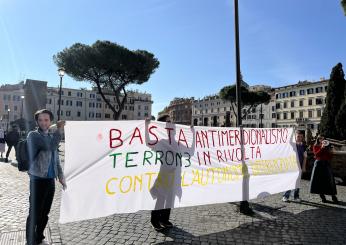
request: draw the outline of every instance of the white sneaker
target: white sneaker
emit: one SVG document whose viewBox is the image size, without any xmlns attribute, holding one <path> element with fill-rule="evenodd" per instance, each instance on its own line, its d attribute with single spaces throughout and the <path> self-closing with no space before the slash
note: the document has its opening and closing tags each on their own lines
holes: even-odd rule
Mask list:
<svg viewBox="0 0 346 245">
<path fill-rule="evenodd" d="M 50 245 L 50 243 L 45 240 L 44 240 L 38 245 Z"/>
<path fill-rule="evenodd" d="M 288 202 L 289 199 L 288 198 L 284 196 L 282 199 L 283 202 Z"/>
<path fill-rule="evenodd" d="M 302 200 L 298 197 L 299 198 L 294 198 L 295 203 L 296 202 L 299 202 L 299 204 Z"/>
</svg>

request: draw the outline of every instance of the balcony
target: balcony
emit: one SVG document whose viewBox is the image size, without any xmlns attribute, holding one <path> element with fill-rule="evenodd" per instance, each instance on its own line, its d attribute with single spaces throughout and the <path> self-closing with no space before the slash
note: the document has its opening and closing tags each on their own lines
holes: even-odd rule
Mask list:
<svg viewBox="0 0 346 245">
<path fill-rule="evenodd" d="M 307 122 L 310 120 L 307 118 L 296 118 L 296 122 L 298 123 Z"/>
</svg>

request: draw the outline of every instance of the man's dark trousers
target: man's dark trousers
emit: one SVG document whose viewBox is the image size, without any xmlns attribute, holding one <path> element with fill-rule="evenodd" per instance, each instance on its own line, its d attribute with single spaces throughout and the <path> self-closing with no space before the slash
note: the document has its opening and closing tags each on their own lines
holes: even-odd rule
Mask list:
<svg viewBox="0 0 346 245">
<path fill-rule="evenodd" d="M 50 211 L 54 196 L 55 190 L 55 179 L 41 179 L 30 177 L 30 192 L 29 203 L 30 201 L 29 215 L 27 219 L 26 228 L 26 237 L 28 245 L 35 245 L 40 243 L 45 238 L 43 233 L 48 221 L 48 215 Z"/>
</svg>

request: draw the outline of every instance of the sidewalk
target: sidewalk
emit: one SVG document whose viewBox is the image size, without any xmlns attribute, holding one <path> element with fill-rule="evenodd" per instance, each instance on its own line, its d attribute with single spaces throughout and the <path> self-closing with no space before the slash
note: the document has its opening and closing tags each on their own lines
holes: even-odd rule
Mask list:
<svg viewBox="0 0 346 245">
<path fill-rule="evenodd" d="M 129 214 L 118 214 L 103 218 L 59 225 L 58 222 L 61 188 L 57 183 L 56 193 L 50 217 L 48 231 L 54 244 L 88 244 L 92 245 L 111 244 L 324 244 L 346 244 L 345 228 L 346 224 L 346 186 L 337 186 L 340 205 L 335 205 L 331 203 L 322 204 L 318 196 L 308 194 L 308 181 L 302 181 L 301 196 L 303 203 L 282 203 L 281 194 L 273 195 L 264 199 L 255 199 L 251 204 L 256 213 L 253 217 L 244 216 L 237 212 L 237 203 L 230 203 L 173 209 L 171 219 L 175 226 L 172 230 L 164 233 L 159 233 L 153 230 L 150 224 L 150 211 L 145 211 Z M 0 242 L 14 232 L 25 231 L 25 221 L 28 210 L 28 179 L 27 174 L 18 172 L 12 165 L 0 162 Z M 11 244 L 22 244 L 20 243 L 7 243 Z"/>
</svg>

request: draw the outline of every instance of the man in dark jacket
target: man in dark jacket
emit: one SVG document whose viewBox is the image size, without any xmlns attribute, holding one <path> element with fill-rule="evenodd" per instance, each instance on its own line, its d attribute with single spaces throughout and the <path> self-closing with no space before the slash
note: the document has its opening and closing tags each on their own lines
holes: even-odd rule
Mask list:
<svg viewBox="0 0 346 245">
<path fill-rule="evenodd" d="M 6 162 L 8 162 L 8 158 L 11 151 L 13 147 L 15 147 L 19 141 L 20 137 L 17 126 L 13 125 L 11 131 L 8 132 L 5 138 L 6 144 L 7 142 L 8 149 L 6 153 L 5 163 Z"/>
</svg>

